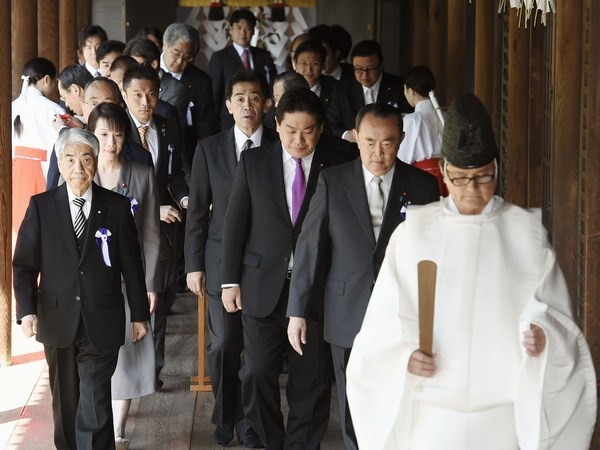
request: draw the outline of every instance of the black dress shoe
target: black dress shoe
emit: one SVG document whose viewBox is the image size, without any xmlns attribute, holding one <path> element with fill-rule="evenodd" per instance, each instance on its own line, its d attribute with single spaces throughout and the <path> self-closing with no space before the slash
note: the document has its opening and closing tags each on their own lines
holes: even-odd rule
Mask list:
<svg viewBox="0 0 600 450">
<path fill-rule="evenodd" d="M 225 446 L 231 442 L 233 438 L 233 429 L 229 430 L 219 426 L 217 426 L 213 433 L 213 439 L 216 444 L 223 446 Z"/>
<path fill-rule="evenodd" d="M 254 448 L 258 449 L 266 447 L 265 446 L 255 432 L 251 428 L 246 431 L 243 437 L 240 441 L 242 445 L 246 448 Z"/>
</svg>

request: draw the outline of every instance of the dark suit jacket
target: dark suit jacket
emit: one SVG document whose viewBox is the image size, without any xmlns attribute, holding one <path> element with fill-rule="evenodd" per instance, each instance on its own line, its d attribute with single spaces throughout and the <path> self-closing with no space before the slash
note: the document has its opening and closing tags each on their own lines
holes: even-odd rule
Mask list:
<svg viewBox="0 0 600 450">
<path fill-rule="evenodd" d="M 175 107 L 177 112 L 178 120 L 181 126 L 186 126 L 186 121 L 187 111 L 191 96 L 190 89 L 184 84 L 170 75 L 169 73 L 164 73 L 161 69 L 160 74 L 160 89 L 159 98 Z"/>
<path fill-rule="evenodd" d="M 324 300 L 324 325 L 325 341 L 341 347 L 350 348 L 361 326 L 374 282 L 379 271 L 390 236 L 395 229 L 404 219 L 401 208 L 409 204 L 426 204 L 440 199 L 436 178 L 396 159 L 395 170 L 379 238 L 375 240 L 365 188 L 361 159 L 328 169 L 322 172 L 296 247 L 293 274 L 287 312 L 288 316 L 308 317 L 315 304 Z"/>
<path fill-rule="evenodd" d="M 132 322 L 149 320 L 149 314 L 141 255 L 134 220 L 131 214 L 129 201 L 125 197 L 92 184 L 93 191 L 91 209 L 84 234 L 85 242 L 79 255 L 70 212 L 66 184 L 57 188 L 32 197 L 26 214 L 19 231 L 13 262 L 14 289 L 17 302 L 17 321 L 30 314 L 37 314 L 39 322 L 37 340 L 48 346 L 65 348 L 75 339 L 80 317 L 83 319 L 90 342 L 100 350 L 114 349 L 123 344 L 125 336 L 125 316 L 123 295 L 121 289 L 121 276 L 125 281 Z M 109 250 L 111 266 L 106 266 L 94 235 L 102 226 L 111 232 Z"/>
<path fill-rule="evenodd" d="M 188 190 L 183 171 L 183 166 L 179 136 L 179 131 L 176 123 L 165 118 L 155 114 L 153 118 L 157 131 L 159 148 L 157 162 L 155 171 L 158 187 L 158 192 L 160 205 L 169 205 L 180 208 L 179 203 L 183 197 L 188 196 Z M 129 140 L 138 146 L 142 145 L 136 125 L 130 114 L 130 119 L 132 130 Z M 146 155 L 150 153 L 142 148 Z M 171 161 L 171 167 L 169 173 L 169 161 Z"/>
<path fill-rule="evenodd" d="M 328 123 L 334 134 L 341 137 L 346 130 L 354 129 L 356 116 L 360 109 L 365 106 L 363 88 L 356 78 L 352 77 L 343 82 L 339 82 L 332 97 L 331 105 L 327 111 L 327 117 Z M 377 97 L 376 102 L 392 104 L 397 107 L 404 113 L 408 113 L 413 112 L 404 95 L 404 84 L 402 78 L 384 71 Z"/>
<path fill-rule="evenodd" d="M 308 209 L 310 200 L 315 190 L 319 173 L 321 169 L 348 161 L 347 155 L 325 150 L 320 144 L 315 148 L 311 169 L 308 175 L 304 200 L 295 224 L 292 224 L 288 210 L 283 174 L 282 147 L 280 141 L 258 149 L 251 149 L 243 152 L 236 173 L 224 222 L 222 249 L 222 284 L 239 283 L 241 287 L 243 308 L 242 313 L 250 316 L 265 317 L 273 312 L 279 300 L 286 277 L 289 261 Z M 310 316 L 314 319 L 321 318 L 318 310 Z"/>
<path fill-rule="evenodd" d="M 321 85 L 321 89 L 319 97 L 323 105 L 325 112 L 329 109 L 333 96 L 334 91 L 336 87 L 339 83 L 336 79 L 330 76 L 324 75 L 319 76 L 319 81 Z"/>
<path fill-rule="evenodd" d="M 211 57 L 208 67 L 208 72 L 212 80 L 213 92 L 218 117 L 220 118 L 221 130 L 226 130 L 230 128 L 234 125 L 234 120 L 228 112 L 225 103 L 225 95 L 226 85 L 236 72 L 244 69 L 241 59 L 233 45 L 228 45 L 227 47 L 214 53 Z M 272 58 L 269 52 L 263 49 L 255 47 L 250 47 L 250 52 L 253 64 L 254 70 L 264 76 L 269 84 L 272 85 L 274 78 L 278 75 Z"/>
<path fill-rule="evenodd" d="M 185 258 L 186 272 L 205 271 L 207 280 L 207 290 L 217 292 L 221 290 L 221 279 L 220 274 L 222 233 L 224 224 L 224 219 L 237 165 L 234 131 L 232 128 L 224 132 L 201 141 L 198 145 L 195 155 L 191 181 L 186 223 L 185 246 Z M 267 127 L 263 127 L 262 146 L 278 140 L 278 134 Z"/>
</svg>

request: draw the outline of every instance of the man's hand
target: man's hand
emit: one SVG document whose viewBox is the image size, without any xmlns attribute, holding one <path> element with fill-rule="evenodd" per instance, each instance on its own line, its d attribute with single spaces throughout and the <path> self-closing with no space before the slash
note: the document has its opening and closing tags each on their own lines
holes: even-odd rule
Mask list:
<svg viewBox="0 0 600 450">
<path fill-rule="evenodd" d="M 132 334 L 132 342 L 136 342 L 142 339 L 146 334 L 148 330 L 148 327 L 147 322 L 131 322 Z"/>
<path fill-rule="evenodd" d="M 293 348 L 298 354 L 303 355 L 302 344 L 307 344 L 306 335 L 306 319 L 299 317 L 290 317 L 289 320 L 287 334 L 288 332 L 288 339 Z"/>
<path fill-rule="evenodd" d="M 205 272 L 201 271 L 197 271 L 195 272 L 191 272 L 187 274 L 186 278 L 187 286 L 195 295 L 199 296 L 204 292 L 205 288 L 206 279 Z"/>
<path fill-rule="evenodd" d="M 222 296 L 221 296 L 224 307 L 228 313 L 234 313 L 241 310 L 242 308 L 241 291 L 239 286 L 235 286 L 237 287 L 233 287 L 222 289 Z"/>
<path fill-rule="evenodd" d="M 435 375 L 437 368 L 435 360 L 435 355 L 431 357 L 416 349 L 412 354 L 409 360 L 407 369 L 409 373 L 419 376 L 426 377 L 432 377 Z"/>
<path fill-rule="evenodd" d="M 531 329 L 523 332 L 523 340 L 522 345 L 526 350 L 528 355 L 535 357 L 539 356 L 543 352 L 545 348 L 546 342 L 546 338 L 545 333 L 542 328 L 534 324 L 531 324 L 530 328 Z"/>
<path fill-rule="evenodd" d="M 33 314 L 25 316 L 21 319 L 21 327 L 22 331 L 26 337 L 31 337 L 37 334 L 38 330 L 38 322 L 37 315 Z"/>
<path fill-rule="evenodd" d="M 55 114 L 52 124 L 53 128 L 58 131 L 65 127 L 72 128 L 84 128 L 84 124 L 78 119 L 70 115 L 64 114 L 65 115 Z"/>
<path fill-rule="evenodd" d="M 149 310 L 150 314 L 153 314 L 156 309 L 158 298 L 158 294 L 155 292 L 148 292 L 147 294 L 149 305 Z"/>
<path fill-rule="evenodd" d="M 181 211 L 169 205 L 160 205 L 160 220 L 168 223 L 181 222 L 183 216 Z"/>
</svg>

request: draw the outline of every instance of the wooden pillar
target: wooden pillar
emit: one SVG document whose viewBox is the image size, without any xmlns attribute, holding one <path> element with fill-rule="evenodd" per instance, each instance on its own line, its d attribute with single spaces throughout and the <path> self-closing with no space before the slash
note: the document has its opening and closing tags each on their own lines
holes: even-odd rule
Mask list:
<svg viewBox="0 0 600 450">
<path fill-rule="evenodd" d="M 22 86 L 21 77 L 23 67 L 27 61 L 37 56 L 37 0 L 12 0 L 11 5 L 11 33 L 11 39 L 4 42 L 11 42 L 12 50 L 12 96 L 14 100 L 19 94 Z"/>
<path fill-rule="evenodd" d="M 46 58 L 52 62 L 56 66 L 58 71 L 60 71 L 59 62 L 59 48 L 58 44 L 59 36 L 59 4 L 58 0 L 37 0 L 38 18 L 38 40 L 37 44 L 38 52 L 38 56 Z"/>
<path fill-rule="evenodd" d="M 447 35 L 447 27 L 448 9 L 447 0 L 429 0 L 429 14 L 428 35 L 429 47 L 428 64 L 432 71 L 436 79 L 436 96 L 442 106 L 448 105 L 446 83 L 447 85 L 446 67 Z"/>
<path fill-rule="evenodd" d="M 428 40 L 429 12 L 428 0 L 417 0 L 412 2 L 412 37 L 411 41 L 412 47 L 412 62 L 411 67 L 418 65 L 427 65 L 428 59 L 428 52 L 429 44 Z"/>
<path fill-rule="evenodd" d="M 447 45 L 446 62 L 447 66 L 445 74 L 447 78 L 447 99 L 450 103 L 453 98 L 460 94 L 464 94 L 465 46 L 465 9 L 468 3 L 463 0 L 448 0 L 448 14 Z"/>
<path fill-rule="evenodd" d="M 4 124 L 0 129 L 0 367 L 9 365 L 11 360 L 11 314 L 12 310 L 11 287 L 11 256 L 12 222 L 11 218 L 12 202 L 11 126 L 9 126 L 11 118 L 11 47 L 7 45 L 0 45 L 0 123 Z M 11 0 L 0 0 L 0 42 L 11 42 Z"/>
<path fill-rule="evenodd" d="M 77 32 L 86 26 L 91 24 L 91 0 L 77 0 Z"/>
<path fill-rule="evenodd" d="M 76 62 L 77 58 L 77 0 L 59 0 L 59 71 L 68 65 Z"/>
<path fill-rule="evenodd" d="M 559 262 L 565 274 L 572 299 L 578 298 L 577 292 L 579 221 L 578 211 L 579 157 L 581 125 L 582 41 L 582 3 L 569 0 L 557 0 L 556 5 L 558 12 L 555 16 L 554 83 L 553 154 L 552 209 L 552 238 Z"/>
<path fill-rule="evenodd" d="M 493 108 L 494 53 L 494 44 L 495 4 L 495 0 L 477 0 L 475 4 L 475 37 L 474 80 L 474 92 L 480 99 L 489 111 L 491 112 Z"/>
<path fill-rule="evenodd" d="M 508 47 L 508 120 L 507 124 L 508 140 L 506 160 L 507 164 L 506 199 L 520 206 L 527 206 L 528 145 L 529 79 L 529 44 L 530 36 L 529 29 L 519 26 L 519 19 L 516 9 L 510 8 Z"/>
</svg>

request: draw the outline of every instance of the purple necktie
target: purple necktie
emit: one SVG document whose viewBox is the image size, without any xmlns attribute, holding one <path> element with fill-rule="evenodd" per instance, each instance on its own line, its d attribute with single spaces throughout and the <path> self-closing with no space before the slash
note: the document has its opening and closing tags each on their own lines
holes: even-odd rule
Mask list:
<svg viewBox="0 0 600 450">
<path fill-rule="evenodd" d="M 251 68 L 249 51 L 248 49 L 244 49 L 242 55 L 242 63 L 245 70 L 250 70 Z"/>
<path fill-rule="evenodd" d="M 295 224 L 304 198 L 305 192 L 306 187 L 305 176 L 302 166 L 302 158 L 293 158 L 296 164 L 296 169 L 294 179 L 292 185 L 292 223 Z"/>
</svg>

